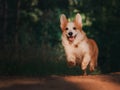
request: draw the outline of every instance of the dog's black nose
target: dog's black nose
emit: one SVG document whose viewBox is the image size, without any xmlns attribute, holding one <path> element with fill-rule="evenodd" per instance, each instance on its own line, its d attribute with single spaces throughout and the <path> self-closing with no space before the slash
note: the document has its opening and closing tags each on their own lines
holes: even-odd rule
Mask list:
<svg viewBox="0 0 120 90">
<path fill-rule="evenodd" d="M 69 32 L 68 35 L 72 36 L 74 34 L 71 32 Z"/>
</svg>

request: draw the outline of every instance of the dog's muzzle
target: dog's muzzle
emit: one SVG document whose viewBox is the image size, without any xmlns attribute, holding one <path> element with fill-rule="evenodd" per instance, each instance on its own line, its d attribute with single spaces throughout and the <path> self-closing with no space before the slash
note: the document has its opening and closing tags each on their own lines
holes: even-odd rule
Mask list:
<svg viewBox="0 0 120 90">
<path fill-rule="evenodd" d="M 71 32 L 69 32 L 67 36 L 68 40 L 71 42 L 73 42 L 77 35 L 73 36 L 73 33 Z"/>
</svg>

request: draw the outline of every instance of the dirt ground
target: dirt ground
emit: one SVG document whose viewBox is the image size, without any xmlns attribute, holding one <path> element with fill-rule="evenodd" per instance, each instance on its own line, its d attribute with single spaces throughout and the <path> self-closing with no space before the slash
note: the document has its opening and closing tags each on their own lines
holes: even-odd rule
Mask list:
<svg viewBox="0 0 120 90">
<path fill-rule="evenodd" d="M 54 75 L 46 77 L 0 77 L 0 90 L 120 90 L 120 73 L 113 73 L 115 74 L 103 75 L 96 75 L 80 76 L 56 76 Z"/>
</svg>

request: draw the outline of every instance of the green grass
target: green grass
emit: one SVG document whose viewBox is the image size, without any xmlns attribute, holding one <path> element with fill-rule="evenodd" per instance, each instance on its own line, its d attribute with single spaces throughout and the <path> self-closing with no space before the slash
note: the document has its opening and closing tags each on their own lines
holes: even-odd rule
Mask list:
<svg viewBox="0 0 120 90">
<path fill-rule="evenodd" d="M 38 76 L 55 75 L 81 75 L 82 73 L 81 68 L 77 66 L 73 68 L 68 68 L 67 63 L 66 65 L 66 60 L 64 51 L 62 47 L 60 46 L 58 46 L 54 48 L 49 47 L 45 46 L 41 47 L 32 47 L 24 49 L 20 48 L 18 52 L 14 53 L 16 52 L 13 50 L 9 50 L 2 52 L 1 50 L 0 55 L 0 75 L 3 76 L 3 75 L 10 76 L 18 75 L 19 76 Z M 93 74 L 97 74 L 100 73 L 97 69 Z M 89 74 L 89 71 L 88 72 Z"/>
</svg>

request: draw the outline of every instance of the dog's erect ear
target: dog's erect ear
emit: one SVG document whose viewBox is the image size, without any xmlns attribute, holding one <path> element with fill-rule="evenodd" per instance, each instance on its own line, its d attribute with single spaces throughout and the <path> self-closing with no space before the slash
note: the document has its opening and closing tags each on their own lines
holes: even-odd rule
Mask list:
<svg viewBox="0 0 120 90">
<path fill-rule="evenodd" d="M 68 21 L 65 15 L 63 13 L 60 17 L 60 26 L 63 31 L 65 27 L 68 22 Z"/>
<path fill-rule="evenodd" d="M 77 13 L 74 21 L 76 25 L 80 28 L 82 28 L 82 18 L 80 14 L 78 13 Z"/>
</svg>

